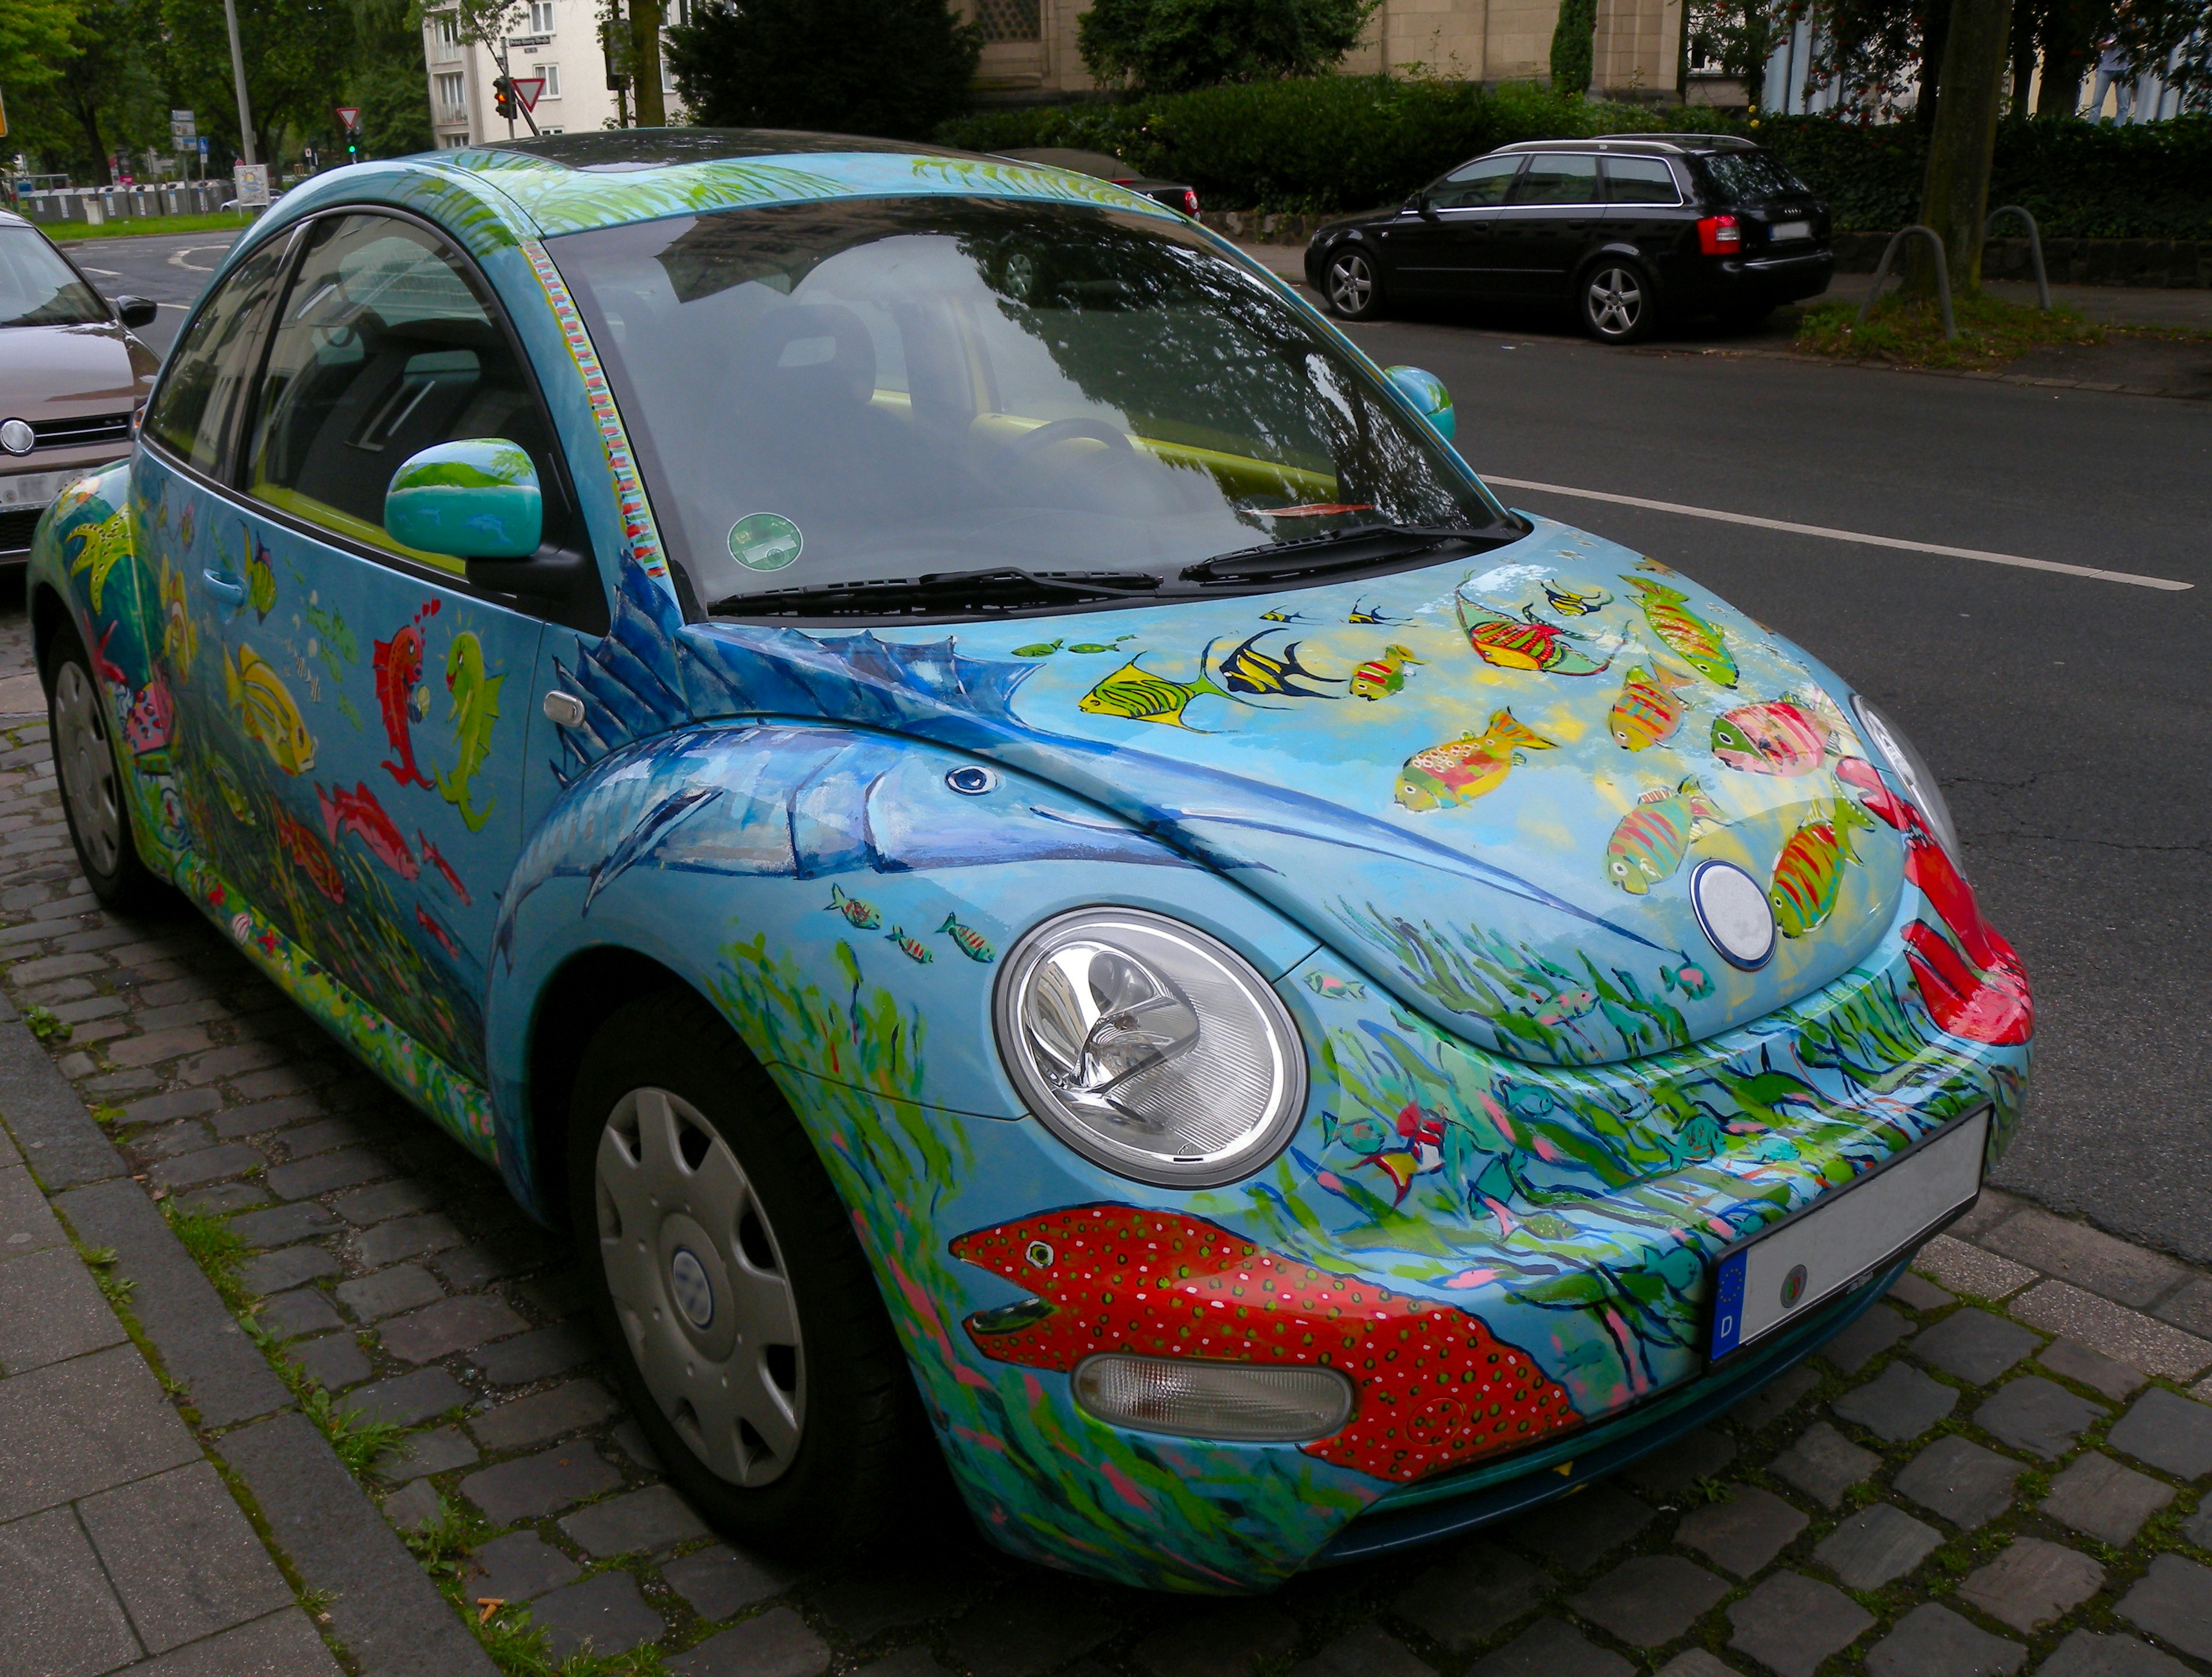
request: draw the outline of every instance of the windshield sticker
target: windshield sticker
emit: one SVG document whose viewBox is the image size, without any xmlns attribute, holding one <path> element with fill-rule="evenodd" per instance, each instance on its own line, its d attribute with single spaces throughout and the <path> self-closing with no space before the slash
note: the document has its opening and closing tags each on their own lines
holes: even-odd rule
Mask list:
<svg viewBox="0 0 2212 1677">
<path fill-rule="evenodd" d="M 739 519 L 729 531 L 727 544 L 732 557 L 751 570 L 770 573 L 786 568 L 798 560 L 803 550 L 803 538 L 798 526 L 787 517 L 771 513 L 757 513 Z"/>
</svg>

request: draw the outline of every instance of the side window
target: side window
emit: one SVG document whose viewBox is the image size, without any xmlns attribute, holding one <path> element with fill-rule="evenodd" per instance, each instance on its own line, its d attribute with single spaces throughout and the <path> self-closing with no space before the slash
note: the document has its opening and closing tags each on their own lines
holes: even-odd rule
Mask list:
<svg viewBox="0 0 2212 1677">
<path fill-rule="evenodd" d="M 1600 202 L 1595 156 L 1540 153 L 1532 156 L 1528 169 L 1515 183 L 1508 201 L 1514 205 L 1589 205 Z"/>
<path fill-rule="evenodd" d="M 1481 158 L 1451 173 L 1429 191 L 1431 205 L 1440 210 L 1491 206 L 1504 203 L 1507 190 L 1525 160 L 1521 155 Z"/>
<path fill-rule="evenodd" d="M 1603 161 L 1608 200 L 1613 204 L 1678 204 L 1681 197 L 1672 173 L 1664 160 L 1655 157 L 1607 156 Z"/>
<path fill-rule="evenodd" d="M 278 316 L 252 424 L 246 489 L 252 497 L 341 536 L 460 575 L 463 562 L 406 549 L 385 532 L 382 507 L 391 477 L 411 455 L 436 443 L 466 438 L 506 438 L 530 454 L 545 492 L 546 539 L 558 543 L 564 536 L 553 441 L 522 367 L 462 261 L 428 230 L 385 216 L 360 214 L 329 217 L 314 223 Z"/>
<path fill-rule="evenodd" d="M 145 430 L 178 456 L 202 472 L 215 473 L 221 465 L 224 435 L 245 382 L 251 375 L 251 360 L 258 324 L 264 314 L 289 241 L 279 236 L 252 255 L 218 286 L 176 348 L 143 422 Z"/>
</svg>

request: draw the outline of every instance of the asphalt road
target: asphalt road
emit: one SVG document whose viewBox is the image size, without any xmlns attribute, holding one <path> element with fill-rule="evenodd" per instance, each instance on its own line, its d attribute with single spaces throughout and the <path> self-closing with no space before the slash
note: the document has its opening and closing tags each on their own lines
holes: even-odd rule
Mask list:
<svg viewBox="0 0 2212 1677">
<path fill-rule="evenodd" d="M 1943 780 L 1986 910 L 2020 947 L 2036 988 L 2039 1035 L 2027 1125 L 1996 1180 L 2051 1206 L 2204 1263 L 2212 1254 L 2212 404 L 1675 351 L 1613 351 L 1553 333 L 1546 321 L 1457 321 L 1353 328 L 1378 361 L 1426 366 L 1455 392 L 1461 447 L 1479 470 L 1498 477 L 2191 584 L 2172 591 L 1817 537 L 1503 486 L 1506 501 L 1632 544 L 1701 580 L 1826 661 L 1905 725 Z M 165 349 L 227 240 L 204 234 L 86 245 L 81 257 L 101 285 L 171 304 L 146 337 Z"/>
</svg>

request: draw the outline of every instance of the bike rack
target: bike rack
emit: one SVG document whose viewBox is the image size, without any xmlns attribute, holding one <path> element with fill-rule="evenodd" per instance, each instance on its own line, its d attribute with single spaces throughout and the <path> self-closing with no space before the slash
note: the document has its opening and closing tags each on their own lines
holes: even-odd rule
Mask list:
<svg viewBox="0 0 2212 1677">
<path fill-rule="evenodd" d="M 1908 237 L 1916 234 L 1926 236 L 1934 250 L 1941 312 L 1947 341 L 1955 341 L 1958 335 L 1954 320 L 1946 255 L 1941 236 L 1930 227 L 1917 223 L 1902 228 L 1892 237 L 1877 266 L 1872 287 L 1856 319 L 1863 325 L 1877 296 L 1899 250 Z"/>
<path fill-rule="evenodd" d="M 2039 295 L 2039 308 L 2046 313 L 2051 310 L 2051 298 L 2038 223 L 2033 215 L 2023 206 L 2008 204 L 1991 212 L 1984 225 L 1984 239 L 1988 237 L 2000 218 L 2008 215 L 2017 216 L 2026 223 Z"/>
</svg>

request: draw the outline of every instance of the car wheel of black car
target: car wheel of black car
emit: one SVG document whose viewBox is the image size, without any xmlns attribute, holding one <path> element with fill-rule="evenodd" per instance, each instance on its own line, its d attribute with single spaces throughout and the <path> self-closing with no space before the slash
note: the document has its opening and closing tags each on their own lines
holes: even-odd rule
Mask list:
<svg viewBox="0 0 2212 1677">
<path fill-rule="evenodd" d="M 1382 288 L 1371 256 L 1358 246 L 1346 246 L 1330 253 L 1324 268 L 1324 295 L 1331 311 L 1341 318 L 1355 321 L 1376 319 L 1383 312 Z"/>
<path fill-rule="evenodd" d="M 571 1093 L 569 1179 L 571 1216 L 594 1308 L 629 1406 L 674 1482 L 706 1518 L 737 1539 L 806 1559 L 848 1552 L 882 1534 L 926 1449 L 912 1377 L 842 1202 L 775 1085 L 713 1009 L 690 990 L 673 989 L 627 1004 L 605 1021 L 587 1046 Z"/>
<path fill-rule="evenodd" d="M 74 628 L 62 628 L 48 648 L 50 737 L 66 821 L 78 862 L 96 896 L 106 906 L 127 911 L 154 908 L 167 894 L 165 885 L 144 865 L 136 848 L 121 768 L 113 747 L 112 719 L 81 640 Z"/>
<path fill-rule="evenodd" d="M 1585 271 L 1577 289 L 1577 308 L 1583 328 L 1592 337 L 1608 343 L 1629 343 L 1646 337 L 1656 321 L 1656 307 L 1648 277 L 1638 265 L 1624 258 L 1601 258 Z"/>
</svg>

